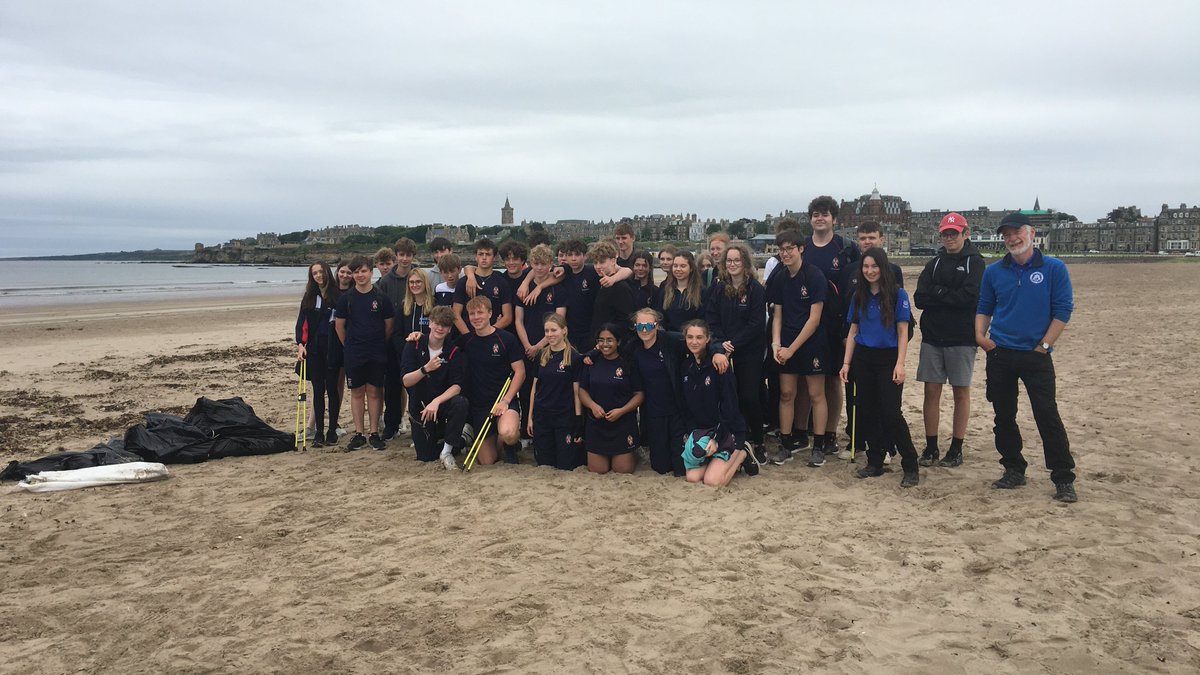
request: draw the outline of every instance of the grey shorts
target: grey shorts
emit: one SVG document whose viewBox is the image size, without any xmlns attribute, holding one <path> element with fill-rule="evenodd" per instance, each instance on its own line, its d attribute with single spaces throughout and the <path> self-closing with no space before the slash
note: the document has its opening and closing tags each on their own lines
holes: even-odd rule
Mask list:
<svg viewBox="0 0 1200 675">
<path fill-rule="evenodd" d="M 942 347 L 921 343 L 916 380 L 923 382 L 941 384 L 948 382 L 954 387 L 969 387 L 972 380 L 977 346 L 956 346 Z"/>
</svg>

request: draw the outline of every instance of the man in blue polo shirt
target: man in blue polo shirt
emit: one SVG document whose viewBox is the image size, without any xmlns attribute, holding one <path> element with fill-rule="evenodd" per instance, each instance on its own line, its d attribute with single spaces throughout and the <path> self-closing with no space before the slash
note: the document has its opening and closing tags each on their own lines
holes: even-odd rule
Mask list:
<svg viewBox="0 0 1200 675">
<path fill-rule="evenodd" d="M 1003 237 L 1008 253 L 1002 260 L 989 266 L 984 272 L 975 322 L 976 342 L 986 353 L 986 397 L 993 405 L 995 416 L 995 440 L 1005 472 L 992 486 L 1011 490 L 1025 484 L 1027 463 L 1022 454 L 1022 438 L 1016 422 L 1018 381 L 1024 383 L 1043 445 L 1045 460 L 1056 488 L 1055 499 L 1067 503 L 1076 502 L 1074 463 L 1069 447 L 1068 437 L 1057 408 L 1055 374 L 1050 353 L 1070 318 L 1073 308 L 1072 286 L 1066 267 L 1060 260 L 1045 256 L 1033 246 L 1034 230 L 1028 217 L 1018 212 L 1003 217 L 997 231 Z"/>
</svg>

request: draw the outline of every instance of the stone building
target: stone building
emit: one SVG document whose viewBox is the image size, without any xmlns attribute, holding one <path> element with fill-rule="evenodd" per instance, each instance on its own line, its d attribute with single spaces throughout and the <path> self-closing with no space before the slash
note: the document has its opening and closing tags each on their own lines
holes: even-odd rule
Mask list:
<svg viewBox="0 0 1200 675">
<path fill-rule="evenodd" d="M 1160 214 L 1154 219 L 1156 250 L 1171 252 L 1176 251 L 1191 251 L 1200 249 L 1200 205 L 1194 205 L 1190 207 L 1185 203 L 1181 203 L 1178 208 L 1170 208 L 1167 204 L 1163 204 Z"/>
<path fill-rule="evenodd" d="M 911 222 L 912 210 L 908 202 L 895 195 L 881 195 L 876 186 L 871 193 L 850 201 L 843 200 L 839 207 L 838 223 L 840 227 L 853 229 L 862 222 L 873 221 L 880 223 L 886 231 L 888 226 L 908 232 Z"/>
<path fill-rule="evenodd" d="M 319 244 L 342 244 L 346 238 L 356 235 L 372 235 L 374 232 L 373 228 L 366 227 L 355 224 L 333 226 L 311 231 L 304 241 L 306 245 Z"/>
<path fill-rule="evenodd" d="M 514 225 L 514 209 L 512 208 L 508 198 L 506 195 L 506 199 L 501 211 L 501 225 Z"/>
</svg>

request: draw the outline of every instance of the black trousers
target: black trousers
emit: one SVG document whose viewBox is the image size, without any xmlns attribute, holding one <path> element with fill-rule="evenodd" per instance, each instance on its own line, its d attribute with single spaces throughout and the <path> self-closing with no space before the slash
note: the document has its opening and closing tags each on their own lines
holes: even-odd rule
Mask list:
<svg viewBox="0 0 1200 675">
<path fill-rule="evenodd" d="M 534 419 L 533 448 L 535 461 L 538 466 L 553 466 L 559 469 L 569 471 L 577 467 L 576 451 L 572 429 L 574 422 L 574 414 L 544 416 L 540 415 Z"/>
<path fill-rule="evenodd" d="M 312 402 L 314 422 L 314 428 L 319 439 L 323 441 L 326 429 L 325 423 L 327 395 L 330 414 L 330 429 L 336 428 L 337 420 L 336 406 L 340 403 L 337 392 L 337 385 L 336 372 L 331 373 L 327 366 L 327 354 L 323 351 L 319 351 L 316 343 L 310 343 L 307 358 L 306 375 L 312 386 Z"/>
<path fill-rule="evenodd" d="M 845 430 L 846 437 L 854 440 L 854 448 L 856 452 L 865 452 L 867 434 L 863 431 L 866 423 L 861 415 L 861 410 L 856 412 L 857 402 L 855 394 L 856 374 L 852 365 L 849 375 L 849 381 L 844 386 L 846 423 Z M 888 453 L 895 454 L 895 444 L 888 430 L 879 426 L 879 420 L 871 420 L 879 429 L 883 449 Z"/>
<path fill-rule="evenodd" d="M 439 405 L 437 419 L 428 423 L 421 423 L 420 412 L 426 402 L 413 401 L 410 407 L 412 438 L 418 460 L 425 462 L 437 460 L 441 452 L 441 443 L 449 443 L 453 451 L 459 451 L 465 444 L 462 436 L 463 428 L 467 419 L 469 408 L 467 399 L 459 394 Z"/>
<path fill-rule="evenodd" d="M 649 449 L 651 468 L 661 476 L 670 473 L 679 478 L 686 474 L 682 457 L 684 436 L 690 431 L 685 428 L 683 418 L 677 414 L 667 416 L 649 417 L 643 416 L 641 420 L 642 439 Z"/>
<path fill-rule="evenodd" d="M 1016 420 L 1018 393 L 1018 383 L 1023 381 L 1043 446 L 1045 463 L 1055 483 L 1073 482 L 1075 464 L 1070 451 L 1068 437 L 1057 408 L 1056 397 L 1056 379 L 1051 355 L 1033 351 L 1025 352 L 997 347 L 986 354 L 986 398 L 993 404 L 995 444 L 1001 456 L 1000 462 L 1005 469 L 1024 473 L 1028 465 L 1022 454 L 1023 440 Z"/>
<path fill-rule="evenodd" d="M 746 423 L 750 440 L 755 445 L 761 445 L 764 441 L 764 410 L 760 398 L 760 394 L 763 384 L 763 345 L 758 345 L 750 348 L 745 356 L 734 355 L 733 368 L 740 411 Z"/>
<path fill-rule="evenodd" d="M 892 376 L 898 354 L 897 348 L 879 349 L 855 345 L 852 362 L 858 388 L 857 407 L 859 433 L 866 433 L 868 464 L 874 467 L 882 466 L 885 452 L 884 439 L 886 433 L 894 441 L 901 458 L 902 467 L 906 472 L 919 470 L 918 458 L 908 427 L 901 410 L 903 386 L 893 383 Z"/>
<path fill-rule="evenodd" d="M 388 348 L 387 353 L 387 362 L 385 378 L 384 399 L 384 429 L 398 429 L 403 418 L 404 412 L 401 404 L 404 391 L 398 353 L 395 348 Z"/>
</svg>

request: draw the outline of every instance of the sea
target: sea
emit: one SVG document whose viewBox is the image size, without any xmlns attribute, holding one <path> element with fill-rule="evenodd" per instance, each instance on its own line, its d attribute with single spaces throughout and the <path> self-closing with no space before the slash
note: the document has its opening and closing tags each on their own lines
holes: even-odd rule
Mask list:
<svg viewBox="0 0 1200 675">
<path fill-rule="evenodd" d="M 271 296 L 301 296 L 307 277 L 307 267 L 198 264 L 155 262 L 0 260 L 0 309 L 54 306 L 63 304 L 158 301 L 186 298 L 229 298 Z"/>
</svg>

